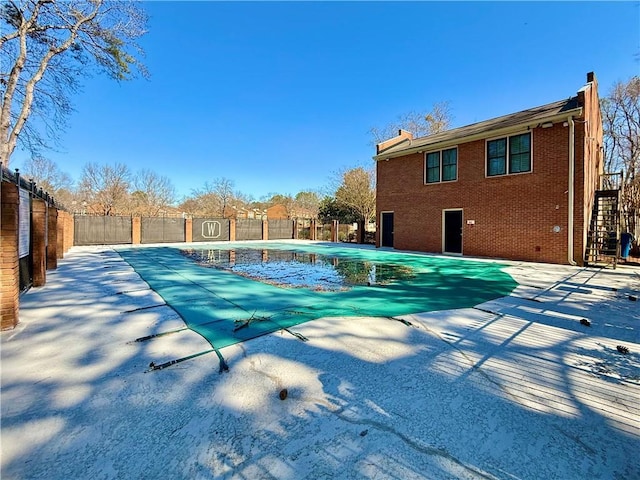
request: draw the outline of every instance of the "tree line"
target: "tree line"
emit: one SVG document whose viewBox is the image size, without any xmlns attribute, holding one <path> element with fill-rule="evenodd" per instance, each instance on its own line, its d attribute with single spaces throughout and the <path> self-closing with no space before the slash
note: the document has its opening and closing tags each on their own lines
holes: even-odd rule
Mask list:
<svg viewBox="0 0 640 480">
<path fill-rule="evenodd" d="M 187 215 L 192 217 L 247 218 L 263 218 L 270 207 L 280 205 L 280 213 L 289 218 L 312 218 L 327 222 L 338 219 L 341 223 L 372 222 L 375 214 L 375 172 L 373 168 L 357 167 L 335 173 L 325 188 L 320 191 L 303 190 L 295 194 L 270 193 L 257 200 L 251 195 L 235 189 L 235 181 L 222 177 L 209 180 L 180 200 L 171 179 L 148 169 L 133 172 L 123 163 L 106 164 L 88 163 L 83 166 L 80 179 L 76 182 L 53 161 L 43 156 L 35 156 L 25 162 L 20 171 L 21 175 L 34 183 L 36 188 L 48 192 L 61 207 L 73 213 L 86 214 L 150 216 L 175 215 Z"/>
</svg>

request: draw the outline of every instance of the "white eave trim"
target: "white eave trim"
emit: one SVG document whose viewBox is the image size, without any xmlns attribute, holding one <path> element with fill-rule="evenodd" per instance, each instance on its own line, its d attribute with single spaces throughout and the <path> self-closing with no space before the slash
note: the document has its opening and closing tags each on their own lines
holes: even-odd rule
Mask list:
<svg viewBox="0 0 640 480">
<path fill-rule="evenodd" d="M 524 129 L 531 129 L 536 128 L 539 124 L 547 122 L 553 122 L 566 121 L 569 116 L 578 117 L 582 116 L 582 106 L 574 109 L 569 110 L 549 116 L 539 118 L 534 121 L 497 129 L 489 129 L 473 135 L 448 138 L 439 142 L 420 145 L 393 152 L 385 153 L 383 152 L 372 157 L 376 161 L 378 161 L 410 155 L 416 153 L 427 151 L 436 150 L 459 145 L 473 141 L 490 137 L 497 137 L 521 131 Z M 412 143 L 416 143 L 415 139 Z"/>
</svg>

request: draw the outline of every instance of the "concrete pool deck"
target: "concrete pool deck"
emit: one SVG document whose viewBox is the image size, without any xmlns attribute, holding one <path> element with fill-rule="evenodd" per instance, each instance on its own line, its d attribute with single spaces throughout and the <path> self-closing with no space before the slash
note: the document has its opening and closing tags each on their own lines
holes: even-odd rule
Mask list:
<svg viewBox="0 0 640 480">
<path fill-rule="evenodd" d="M 621 266 L 615 271 L 507 261 L 506 271 L 521 285 L 509 296 L 470 308 L 402 316 L 403 322 L 380 318 L 323 318 L 291 328 L 309 341 L 281 331 L 220 350 L 230 369 L 221 373 L 217 355 L 209 353 L 158 371 L 147 372 L 150 362 L 161 363 L 211 349 L 207 341 L 189 329 L 141 343 L 136 338 L 185 327 L 179 316 L 109 247 L 74 247 L 48 276 L 47 286 L 29 291 L 21 297 L 20 323 L 15 330 L 1 333 L 1 475 L 2 479 L 137 478 L 279 478 L 410 478 L 531 479 L 640 478 L 640 303 L 640 267 Z M 617 346 L 628 347 L 629 354 L 618 353 Z"/>
</svg>

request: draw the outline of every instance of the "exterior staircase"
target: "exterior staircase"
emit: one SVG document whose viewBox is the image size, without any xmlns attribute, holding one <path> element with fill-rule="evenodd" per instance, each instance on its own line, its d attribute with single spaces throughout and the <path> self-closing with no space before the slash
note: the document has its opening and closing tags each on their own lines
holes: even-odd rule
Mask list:
<svg viewBox="0 0 640 480">
<path fill-rule="evenodd" d="M 607 182 L 610 188 L 596 191 L 585 252 L 584 264 L 591 266 L 607 266 L 611 265 L 616 268 L 620 252 L 620 206 L 621 192 L 620 188 L 611 188 L 611 182 Z"/>
</svg>

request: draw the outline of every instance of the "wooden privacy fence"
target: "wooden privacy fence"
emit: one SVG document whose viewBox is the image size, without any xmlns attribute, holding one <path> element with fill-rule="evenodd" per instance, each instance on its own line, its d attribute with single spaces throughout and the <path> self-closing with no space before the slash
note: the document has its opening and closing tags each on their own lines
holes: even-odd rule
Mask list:
<svg viewBox="0 0 640 480">
<path fill-rule="evenodd" d="M 131 217 L 119 216 L 96 216 L 76 215 L 74 218 L 74 245 L 132 244 L 132 226 Z"/>
<path fill-rule="evenodd" d="M 259 240 L 268 239 L 268 221 L 256 219 L 236 219 L 236 233 L 235 240 Z"/>
<path fill-rule="evenodd" d="M 268 220 L 246 219 L 202 218 L 140 217 L 81 215 L 74 215 L 74 245 L 82 246 L 87 245 L 136 244 L 163 243 L 201 242 L 260 240 L 305 239 L 331 241 L 338 242 L 338 224 L 318 225 L 315 220 L 284 220 L 280 219 Z"/>
<path fill-rule="evenodd" d="M 272 220 L 268 220 L 268 235 L 270 240 L 285 239 L 290 239 L 294 238 L 293 231 L 293 221 L 285 219 L 276 219 Z"/>
<path fill-rule="evenodd" d="M 186 223 L 184 218 L 152 217 L 141 217 L 141 226 L 140 243 L 164 243 L 185 242 L 186 238 L 185 225 Z"/>
</svg>

